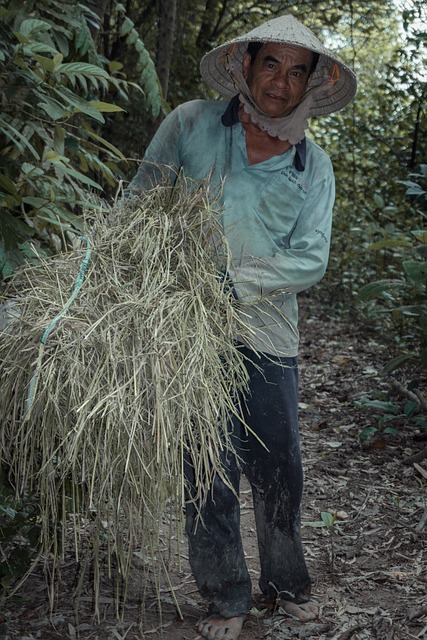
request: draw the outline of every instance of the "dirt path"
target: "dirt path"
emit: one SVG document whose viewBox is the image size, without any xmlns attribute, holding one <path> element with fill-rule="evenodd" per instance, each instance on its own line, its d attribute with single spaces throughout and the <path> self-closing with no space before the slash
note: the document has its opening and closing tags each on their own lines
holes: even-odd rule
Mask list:
<svg viewBox="0 0 427 640">
<path fill-rule="evenodd" d="M 355 408 L 354 401 L 362 395 L 388 389 L 388 384 L 379 373 L 389 354 L 357 323 L 327 316 L 309 297 L 302 304 L 301 395 L 301 431 L 306 482 L 303 510 L 303 538 L 313 581 L 313 595 L 320 605 L 321 615 L 316 622 L 303 625 L 277 612 L 264 612 L 254 606 L 242 633 L 242 640 L 281 640 L 314 638 L 327 640 L 406 640 L 427 638 L 427 459 L 416 465 L 403 464 L 403 460 L 427 445 L 401 417 L 393 421 L 398 434 L 374 439 L 362 446 L 358 434 L 372 423 L 372 413 Z M 42 639 L 127 640 L 164 638 L 168 640 L 197 640 L 194 623 L 205 611 L 187 564 L 185 546 L 180 567 L 175 556 L 172 560 L 173 591 L 167 584 L 162 589 L 162 618 L 157 614 L 157 600 L 148 598 L 148 609 L 142 617 L 137 571 L 120 623 L 116 620 L 113 586 L 106 580 L 101 596 L 101 621 L 94 620 L 91 611 L 92 596 L 89 590 L 83 594 L 79 617 L 75 617 L 70 594 L 74 577 L 73 563 L 64 566 L 56 611 L 49 621 L 46 587 L 41 573 L 34 573 L 17 595 L 20 599 L 8 604 L 0 638 L 28 640 Z M 244 481 L 242 488 L 242 527 L 245 549 L 256 596 L 258 571 L 256 541 L 249 488 Z M 334 522 L 329 529 L 324 525 L 321 513 L 329 513 Z M 182 619 L 177 613 L 178 603 Z"/>
</svg>

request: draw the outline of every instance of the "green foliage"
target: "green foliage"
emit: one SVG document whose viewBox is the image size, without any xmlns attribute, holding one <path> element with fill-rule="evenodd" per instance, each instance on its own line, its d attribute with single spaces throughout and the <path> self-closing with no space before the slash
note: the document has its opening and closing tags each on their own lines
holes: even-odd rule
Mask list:
<svg viewBox="0 0 427 640">
<path fill-rule="evenodd" d="M 416 367 L 427 368 L 427 233 L 422 224 L 426 215 L 423 211 L 426 205 L 427 165 L 421 165 L 419 174 L 411 174 L 411 178 L 417 179 L 421 182 L 405 181 L 408 196 L 412 202 L 413 215 L 420 220 L 420 228 L 407 232 L 401 231 L 393 227 L 388 227 L 388 235 L 381 241 L 367 247 L 368 250 L 383 254 L 388 273 L 394 277 L 383 278 L 366 284 L 360 289 L 358 297 L 369 318 L 374 318 L 382 333 L 392 338 L 397 350 L 397 354 L 386 367 L 385 372 L 389 374 L 409 362 Z"/>
<path fill-rule="evenodd" d="M 426 134 L 422 110 L 425 103 L 425 82 L 419 70 L 425 68 L 425 48 L 409 46 L 414 28 L 416 15 L 408 16 L 407 33 L 403 30 L 402 15 L 394 3 L 368 6 L 352 2 L 350 14 L 341 10 L 338 23 L 332 25 L 341 43 L 340 56 L 353 66 L 359 81 L 359 90 L 354 102 L 342 111 L 314 121 L 311 127 L 316 140 L 325 148 L 333 160 L 337 182 L 333 244 L 331 248 L 331 260 L 322 294 L 347 305 L 351 304 L 360 287 L 382 276 L 386 271 L 389 278 L 390 252 L 372 250 L 376 242 L 403 240 L 406 228 L 417 228 L 418 222 L 408 204 L 402 184 L 410 170 L 426 161 L 426 149 L 421 143 Z M 422 10 L 421 3 L 413 2 L 412 7 Z M 331 38 L 334 48 L 338 38 Z"/>
<path fill-rule="evenodd" d="M 334 526 L 336 522 L 336 513 L 325 512 L 321 512 L 321 517 L 322 521 L 329 531 L 333 531 Z"/>
<path fill-rule="evenodd" d="M 127 46 L 133 48 L 136 59 L 133 70 L 136 74 L 140 86 L 144 87 L 144 92 L 146 101 L 150 108 L 153 118 L 157 118 L 162 112 L 166 112 L 170 109 L 167 104 L 162 98 L 162 92 L 154 64 L 132 20 L 127 16 L 123 5 L 117 4 L 117 10 L 118 17 L 121 22 L 119 35 L 124 41 Z"/>
<path fill-rule="evenodd" d="M 249 615 L 255 618 L 257 622 L 258 633 L 261 629 L 260 623 L 260 620 L 265 617 L 268 612 L 269 612 L 268 608 L 265 608 L 259 609 L 256 607 L 252 607 L 249 611 Z"/>
<path fill-rule="evenodd" d="M 368 412 L 372 423 L 360 431 L 359 436 L 359 440 L 362 444 L 366 444 L 371 438 L 379 436 L 392 436 L 401 433 L 405 427 L 417 432 L 423 429 L 427 429 L 427 416 L 420 407 L 419 403 L 413 400 L 407 400 L 403 402 L 391 401 L 386 395 L 375 397 L 375 392 L 369 396 L 363 395 L 356 400 L 354 404 L 359 409 Z M 409 392 L 417 387 L 418 383 L 415 379 L 408 386 Z"/>
<path fill-rule="evenodd" d="M 118 72 L 119 66 L 98 55 L 87 21 L 87 9 L 83 5 L 44 0 L 36 5 L 29 0 L 20 3 L 10 2 L 7 9 L 1 9 L 0 78 L 0 205 L 2 209 L 0 232 L 0 277 L 9 275 L 15 267 L 30 259 L 38 259 L 31 245 L 34 240 L 41 254 L 56 252 L 72 241 L 75 233 L 81 230 L 80 212 L 90 205 L 89 192 L 106 195 L 109 189 L 116 189 L 125 159 L 123 153 L 102 135 L 102 129 L 107 127 L 109 114 L 124 113 L 124 106 L 117 105 L 116 98 L 124 104 L 129 98 L 129 92 L 136 89 L 156 117 L 163 104 L 154 68 L 141 41 L 133 38 L 130 26 L 123 28 L 124 37 L 133 44 L 145 66 L 141 67 L 140 84 L 127 81 L 125 74 Z"/>
<path fill-rule="evenodd" d="M 302 523 L 303 528 L 304 527 L 317 528 L 321 528 L 326 527 L 329 532 L 334 529 L 337 519 L 336 513 L 325 512 L 321 512 L 320 517 L 321 515 L 321 520 L 315 521 L 306 521 Z"/>
<path fill-rule="evenodd" d="M 401 230 L 390 224 L 384 231 L 383 239 L 367 247 L 368 251 L 381 255 L 388 277 L 372 281 L 360 288 L 358 295 L 359 305 L 364 311 L 367 322 L 374 322 L 379 334 L 385 337 L 393 356 L 384 368 L 384 375 L 401 374 L 403 394 L 411 399 L 401 402 L 392 401 L 388 395 L 360 398 L 354 403 L 357 407 L 370 412 L 372 423 L 360 431 L 359 438 L 362 445 L 378 434 L 392 436 L 399 433 L 403 427 L 408 427 L 415 433 L 427 428 L 427 416 L 424 411 L 425 397 L 420 387 L 427 367 L 427 232 L 424 227 L 426 209 L 427 165 L 420 165 L 420 172 L 409 176 L 411 180 L 402 181 L 407 188 L 406 195 L 410 199 L 412 219 L 419 222 L 420 227 L 409 232 Z"/>
</svg>

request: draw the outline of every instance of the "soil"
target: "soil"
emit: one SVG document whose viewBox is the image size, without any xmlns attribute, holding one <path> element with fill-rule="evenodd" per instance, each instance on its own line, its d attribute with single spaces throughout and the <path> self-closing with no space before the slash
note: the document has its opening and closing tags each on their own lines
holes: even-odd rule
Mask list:
<svg viewBox="0 0 427 640">
<path fill-rule="evenodd" d="M 426 449 L 426 429 L 416 430 L 402 411 L 407 398 L 395 395 L 391 398 L 402 405 L 402 410 L 392 421 L 393 432 L 386 433 L 380 428 L 370 439 L 360 440 L 367 428 L 379 424 L 374 413 L 356 405 L 362 396 L 388 397 L 397 391 L 380 372 L 391 355 L 376 335 L 356 320 L 326 312 L 310 295 L 302 300 L 300 374 L 301 382 L 300 417 L 305 478 L 303 509 L 303 540 L 313 582 L 313 598 L 319 605 L 320 611 L 318 620 L 303 624 L 285 615 L 281 608 L 268 612 L 257 603 L 258 585 L 257 546 L 249 486 L 243 481 L 241 490 L 242 532 L 248 566 L 253 579 L 254 602 L 241 636 L 242 640 L 326 639 L 331 640 L 405 640 L 427 638 L 427 458 L 419 456 L 417 462 L 410 458 Z M 194 624 L 205 613 L 206 605 L 199 596 L 187 563 L 184 539 L 181 557 L 170 558 L 171 584 L 160 584 L 161 613 L 158 598 L 149 592 L 142 608 L 140 573 L 135 569 L 126 604 L 118 620 L 112 583 L 105 578 L 102 582 L 99 618 L 93 614 L 93 596 L 89 585 L 84 586 L 77 616 L 72 596 L 75 572 L 72 554 L 64 562 L 54 611 L 50 614 L 47 582 L 41 569 L 35 569 L 12 599 L 7 600 L 0 631 L 0 637 L 9 640 L 54 640 L 134 640 L 163 638 L 167 640 L 199 640 Z"/>
</svg>

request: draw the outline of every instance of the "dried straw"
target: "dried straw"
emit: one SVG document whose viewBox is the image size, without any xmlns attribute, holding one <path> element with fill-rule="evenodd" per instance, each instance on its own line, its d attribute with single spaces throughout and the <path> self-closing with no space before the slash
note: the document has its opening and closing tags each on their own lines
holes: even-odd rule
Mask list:
<svg viewBox="0 0 427 640">
<path fill-rule="evenodd" d="M 217 213 L 212 209 L 206 188 L 180 182 L 177 186 L 157 188 L 112 210 L 102 207 L 87 219 L 86 230 L 91 256 L 85 246 L 17 273 L 7 286 L 2 299 L 13 303 L 12 321 L 0 335 L 1 458 L 9 467 L 18 495 L 26 490 L 39 491 L 43 524 L 42 551 L 54 551 L 54 573 L 69 537 L 70 514 L 74 514 L 72 532 L 77 560 L 84 540 L 89 540 L 94 559 L 95 593 L 99 588 L 100 536 L 108 540 L 109 557 L 115 556 L 122 583 L 126 585 L 135 554 L 144 557 L 147 569 L 161 576 L 159 528 L 168 516 L 172 534 L 180 539 L 184 498 L 183 457 L 190 456 L 196 472 L 197 501 L 203 500 L 216 472 L 221 474 L 221 451 L 231 447 L 225 427 L 231 412 L 238 411 L 237 397 L 246 384 L 246 372 L 232 336 L 249 331 L 237 314 L 232 294 L 224 288 L 220 274 L 227 268 L 228 256 Z"/>
</svg>

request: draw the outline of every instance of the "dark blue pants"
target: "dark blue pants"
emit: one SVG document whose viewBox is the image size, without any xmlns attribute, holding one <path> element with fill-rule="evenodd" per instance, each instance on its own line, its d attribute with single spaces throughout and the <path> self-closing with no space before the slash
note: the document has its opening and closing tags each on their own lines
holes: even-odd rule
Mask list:
<svg viewBox="0 0 427 640">
<path fill-rule="evenodd" d="M 227 453 L 222 461 L 229 480 L 238 494 L 241 469 L 249 480 L 252 490 L 259 549 L 261 572 L 259 584 L 264 595 L 273 602 L 278 596 L 298 602 L 307 601 L 310 588 L 310 580 L 303 553 L 300 528 L 300 507 L 303 485 L 298 423 L 298 371 L 296 358 L 273 359 L 269 356 L 259 356 L 242 346 L 242 352 L 255 363 L 246 362 L 250 380 L 244 413 L 245 421 L 267 447 L 268 451 L 235 419 L 231 426 L 234 444 L 239 460 Z M 240 532 L 240 509 L 238 497 L 216 476 L 213 488 L 201 511 L 202 523 L 193 504 L 189 501 L 186 507 L 186 530 L 189 542 L 189 560 L 201 595 L 211 602 L 211 612 L 227 617 L 245 614 L 250 606 L 251 584 L 244 557 Z M 191 485 L 192 472 L 188 465 L 188 479 Z"/>
</svg>

